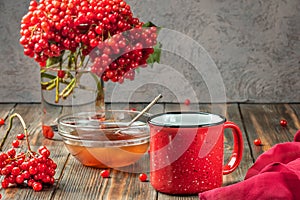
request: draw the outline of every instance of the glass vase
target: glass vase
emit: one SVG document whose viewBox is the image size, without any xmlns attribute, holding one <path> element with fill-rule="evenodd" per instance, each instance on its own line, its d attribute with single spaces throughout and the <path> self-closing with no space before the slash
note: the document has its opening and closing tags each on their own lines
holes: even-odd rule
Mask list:
<svg viewBox="0 0 300 200">
<path fill-rule="evenodd" d="M 41 87 L 42 123 L 42 131 L 44 136 L 49 139 L 61 139 L 57 132 L 57 122 L 60 117 L 64 115 L 82 112 L 99 112 L 105 110 L 104 95 L 104 88 L 102 79 L 90 71 L 64 71 L 59 73 L 58 69 L 51 68 L 41 69 Z"/>
</svg>

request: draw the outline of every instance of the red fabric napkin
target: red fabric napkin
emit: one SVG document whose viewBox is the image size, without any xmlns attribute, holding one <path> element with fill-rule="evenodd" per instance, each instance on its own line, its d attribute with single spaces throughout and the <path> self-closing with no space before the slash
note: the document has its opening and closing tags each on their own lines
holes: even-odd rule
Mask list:
<svg viewBox="0 0 300 200">
<path fill-rule="evenodd" d="M 200 200 L 211 200 L 209 199 L 218 200 L 254 200 L 258 199 L 263 200 L 277 199 L 292 200 L 300 200 L 300 129 L 296 134 L 293 142 L 289 142 L 278 144 L 276 145 L 266 152 L 259 156 L 254 164 L 248 171 L 244 181 L 228 186 L 215 189 L 198 194 Z"/>
</svg>

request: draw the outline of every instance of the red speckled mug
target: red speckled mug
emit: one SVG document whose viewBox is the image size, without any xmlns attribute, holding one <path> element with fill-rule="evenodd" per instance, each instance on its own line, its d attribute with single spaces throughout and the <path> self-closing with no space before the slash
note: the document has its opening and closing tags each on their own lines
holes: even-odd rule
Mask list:
<svg viewBox="0 0 300 200">
<path fill-rule="evenodd" d="M 230 173 L 236 169 L 242 159 L 243 145 L 242 133 L 238 126 L 232 122 L 226 121 L 224 117 L 215 114 L 196 112 L 174 112 L 155 115 L 150 118 L 148 122 L 150 127 L 150 181 L 153 187 L 160 192 L 170 194 L 194 194 L 222 186 L 222 175 Z M 233 138 L 233 151 L 228 163 L 223 166 L 224 148 L 224 128 L 232 128 Z"/>
</svg>

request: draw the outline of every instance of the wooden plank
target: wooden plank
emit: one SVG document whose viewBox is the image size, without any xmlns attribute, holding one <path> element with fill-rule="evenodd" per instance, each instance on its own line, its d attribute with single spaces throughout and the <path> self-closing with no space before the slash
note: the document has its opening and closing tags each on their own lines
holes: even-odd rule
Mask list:
<svg viewBox="0 0 300 200">
<path fill-rule="evenodd" d="M 31 137 L 32 147 L 35 151 L 40 145 L 45 145 L 51 150 L 51 157 L 58 165 L 56 177 L 58 180 L 55 187 L 47 188 L 41 192 L 34 192 L 28 188 L 12 188 L 1 191 L 3 199 L 64 199 L 73 198 L 74 200 L 89 199 L 154 199 L 173 200 L 198 199 L 197 195 L 191 196 L 175 196 L 159 193 L 154 190 L 149 182 L 140 182 L 137 175 L 144 170 L 149 176 L 149 171 L 144 167 L 149 165 L 149 159 L 146 154 L 140 163 L 128 169 L 111 170 L 111 177 L 107 179 L 103 179 L 100 175 L 100 169 L 96 169 L 82 166 L 75 158 L 70 156 L 61 141 L 57 141 L 45 139 L 41 133 L 40 121 L 41 113 L 39 104 L 24 104 L 16 106 L 15 111 L 21 114 L 24 118 L 28 126 Z M 229 175 L 223 177 L 223 185 L 227 185 L 242 180 L 247 170 L 252 165 L 251 148 L 255 159 L 256 157 L 278 142 L 291 141 L 295 133 L 300 127 L 300 104 L 241 104 L 240 107 L 236 104 L 229 104 L 224 106 L 224 104 L 216 105 L 203 104 L 195 105 L 191 104 L 190 106 L 181 106 L 181 110 L 185 110 L 209 112 L 225 115 L 227 119 L 237 123 L 241 128 L 244 135 L 244 140 L 245 146 L 243 159 L 241 164 L 236 171 Z M 177 104 L 158 104 L 153 109 L 151 113 L 155 114 L 161 112 L 179 110 Z M 3 146 L 4 150 L 8 149 L 16 134 L 22 131 L 21 127 L 15 118 L 16 127 L 14 126 L 11 133 Z M 228 130 L 225 134 L 225 159 L 230 153 L 232 140 Z M 14 104 L 0 104 L 0 116 L 7 116 L 10 111 L 14 108 Z M 264 146 L 257 147 L 253 144 L 253 140 L 258 137 L 262 139 Z M 131 108 L 135 108 L 140 111 L 147 104 L 130 104 Z M 281 127 L 279 124 L 280 119 L 285 119 L 289 122 L 287 127 Z M 6 131 L 7 125 L 0 128 L 1 132 Z M 239 108 L 242 114 L 240 116 Z M 24 151 L 24 148 L 19 149 Z"/>
<path fill-rule="evenodd" d="M 248 139 L 250 143 L 254 158 L 256 159 L 259 155 L 271 148 L 274 145 L 281 142 L 285 142 L 292 141 L 295 133 L 296 127 L 299 127 L 299 115 L 297 118 L 294 111 L 289 104 L 241 104 L 240 106 L 245 128 L 248 134 Z M 262 146 L 256 146 L 252 143 L 256 138 L 260 138 L 262 142 Z M 284 119 L 288 121 L 288 126 L 284 127 L 280 126 L 280 119 Z"/>
<path fill-rule="evenodd" d="M 294 135 L 298 129 L 299 131 L 300 129 L 300 119 L 299 121 L 300 117 L 300 104 L 290 104 L 290 105 L 293 110 L 293 112 L 291 112 L 291 116 L 292 120 L 294 123 L 295 130 L 291 130 L 292 132 L 294 131 Z M 289 123 L 288 126 L 290 126 Z"/>
<path fill-rule="evenodd" d="M 133 200 L 140 199 L 144 199 L 155 200 L 157 195 L 155 190 L 152 187 L 149 182 L 141 182 L 139 179 L 139 173 L 130 173 L 113 170 L 112 176 L 110 181 L 108 183 L 107 187 L 110 190 L 106 190 L 104 194 L 103 199 Z"/>
<path fill-rule="evenodd" d="M 0 104 L 0 118 L 1 118 L 5 120 L 5 125 L 1 126 L 0 129 L 1 133 L 2 133 L 4 134 L 0 134 L 0 139 L 2 142 L 2 140 L 4 136 L 5 130 L 6 130 L 8 126 L 8 121 L 9 115 L 12 111 L 13 113 L 14 107 L 17 105 L 13 104 Z M 4 140 L 3 142 L 5 142 Z"/>
<path fill-rule="evenodd" d="M 248 169 L 253 163 L 253 159 L 251 156 L 249 145 L 247 139 L 246 133 L 243 127 L 243 122 L 240 114 L 238 104 L 192 104 L 188 105 L 170 104 L 166 104 L 165 108 L 166 112 L 179 111 L 197 111 L 213 113 L 225 116 L 229 120 L 234 122 L 240 127 L 243 134 L 244 143 L 244 147 L 243 158 L 238 168 L 232 173 L 228 175 L 223 175 L 223 186 L 229 185 L 243 180 L 246 173 Z M 229 130 L 225 130 L 224 145 L 224 160 L 227 160 L 231 154 L 233 145 L 233 140 L 232 135 Z M 163 200 L 168 199 L 173 200 L 194 199 L 198 199 L 197 195 L 191 196 L 172 196 L 160 193 L 158 193 L 158 198 Z"/>
<path fill-rule="evenodd" d="M 68 161 L 60 182 L 53 199 L 72 199 L 76 200 L 89 199 L 143 199 L 141 198 L 150 199 L 155 199 L 156 195 L 149 184 L 140 182 L 138 178 L 138 173 L 123 171 L 125 172 L 111 169 L 111 173 L 110 178 L 103 178 L 99 175 L 102 169 L 98 169 L 84 166 L 80 163 L 75 158 L 71 156 Z"/>
<path fill-rule="evenodd" d="M 42 145 L 46 145 L 51 153 L 51 158 L 56 162 L 58 166 L 55 177 L 57 179 L 59 178 L 62 172 L 68 153 L 63 147 L 63 143 L 60 141 L 49 140 L 44 138 L 41 131 L 41 108 L 40 104 L 18 104 L 15 109 L 15 112 L 20 114 L 24 119 L 29 131 L 30 135 L 31 147 L 33 151 L 37 151 L 38 147 Z M 47 188 L 40 192 L 35 192 L 29 188 L 12 188 L 6 189 L 4 193 L 2 193 L 4 199 L 28 199 L 33 200 L 46 199 L 50 199 L 54 192 L 56 186 L 54 186 Z M 14 118 L 13 127 L 7 139 L 3 148 L 5 151 L 11 147 L 11 143 L 15 138 L 17 134 L 23 132 L 20 122 Z M 24 140 L 22 143 L 22 147 L 17 150 L 24 152 L 28 150 Z"/>
<path fill-rule="evenodd" d="M 107 184 L 108 179 L 103 179 L 100 175 L 100 170 L 98 169 L 83 166 L 80 162 L 75 159 L 74 157 L 70 156 L 66 164 L 65 169 L 60 181 L 56 191 L 52 199 L 70 199 L 74 200 L 91 199 L 101 199 L 102 194 L 102 190 L 104 190 Z"/>
</svg>

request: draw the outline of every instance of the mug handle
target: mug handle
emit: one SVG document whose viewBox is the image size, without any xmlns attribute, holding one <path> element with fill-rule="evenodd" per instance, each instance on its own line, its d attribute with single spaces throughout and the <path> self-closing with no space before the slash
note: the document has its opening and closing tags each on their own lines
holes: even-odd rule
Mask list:
<svg viewBox="0 0 300 200">
<path fill-rule="evenodd" d="M 228 162 L 224 167 L 223 165 L 223 174 L 225 175 L 230 173 L 234 171 L 238 166 L 242 159 L 243 149 L 243 142 L 242 133 L 240 129 L 235 123 L 228 121 L 224 123 L 224 129 L 228 128 L 232 129 L 232 131 L 234 142 L 233 149 L 232 153 Z"/>
</svg>

